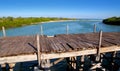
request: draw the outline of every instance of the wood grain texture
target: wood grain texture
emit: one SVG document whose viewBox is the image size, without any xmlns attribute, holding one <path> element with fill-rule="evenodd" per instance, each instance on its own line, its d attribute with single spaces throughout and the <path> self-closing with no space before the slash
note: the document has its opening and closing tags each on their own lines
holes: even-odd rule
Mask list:
<svg viewBox="0 0 120 71">
<path fill-rule="evenodd" d="M 53 53 L 61 53 L 66 52 L 79 51 L 91 49 L 95 49 L 99 47 L 99 33 L 86 33 L 84 34 L 71 34 L 67 35 L 65 34 L 57 35 L 54 37 L 40 36 L 40 43 L 39 43 L 40 45 L 41 53 L 48 53 L 46 54 Z M 33 54 L 37 52 L 37 47 L 36 36 L 18 36 L 14 37 L 6 37 L 0 38 L 0 57 L 13 56 L 22 55 Z M 104 32 L 102 37 L 101 48 L 108 47 L 108 48 L 112 46 L 120 46 L 120 32 L 116 32 L 112 33 L 114 32 L 109 33 L 105 32 L 107 33 Z"/>
</svg>

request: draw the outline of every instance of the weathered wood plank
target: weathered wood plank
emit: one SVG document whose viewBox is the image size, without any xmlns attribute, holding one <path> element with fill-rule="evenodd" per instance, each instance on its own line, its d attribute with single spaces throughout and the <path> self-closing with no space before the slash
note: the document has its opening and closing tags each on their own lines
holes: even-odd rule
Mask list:
<svg viewBox="0 0 120 71">
<path fill-rule="evenodd" d="M 42 43 L 39 44 L 42 46 L 44 46 L 40 48 L 44 49 L 42 51 L 46 53 L 57 52 L 63 52 L 80 51 L 84 49 L 82 48 L 87 49 L 93 49 L 97 47 L 98 47 L 99 34 L 97 33 L 86 33 L 88 34 L 84 33 L 86 34 L 76 34 L 70 35 L 72 34 L 66 35 L 59 35 L 55 37 L 49 37 L 51 38 L 43 36 L 45 38 L 42 38 Z M 21 55 L 26 54 L 32 54 L 36 53 L 36 43 L 35 36 L 18 36 L 16 37 L 10 37 L 0 38 L 0 57 L 9 56 Z M 102 44 L 101 43 L 102 47 L 102 48 L 112 46 L 119 46 L 120 44 L 120 33 L 118 32 L 114 32 L 116 33 L 103 33 L 103 37 Z"/>
<path fill-rule="evenodd" d="M 58 40 L 59 40 L 60 44 L 64 47 L 65 51 L 72 51 L 72 49 L 66 44 L 67 42 L 62 39 L 58 37 L 55 38 Z"/>
<path fill-rule="evenodd" d="M 69 35 L 63 35 L 59 37 L 63 38 L 63 41 L 64 39 L 67 43 L 66 44 L 73 50 L 77 50 L 77 46 L 78 47 L 74 42 L 73 43 L 71 39 L 69 39 Z"/>
<path fill-rule="evenodd" d="M 55 37 L 54 38 L 55 43 L 56 41 L 56 45 L 60 50 L 61 52 L 65 52 L 65 50 L 64 46 L 61 45 L 61 41 L 59 40 Z"/>
</svg>

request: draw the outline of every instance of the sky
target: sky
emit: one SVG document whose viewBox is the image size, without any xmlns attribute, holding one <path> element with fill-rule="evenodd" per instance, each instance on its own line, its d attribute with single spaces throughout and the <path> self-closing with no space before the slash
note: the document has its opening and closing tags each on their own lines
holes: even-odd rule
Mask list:
<svg viewBox="0 0 120 71">
<path fill-rule="evenodd" d="M 118 16 L 119 18 L 120 14 L 120 0 L 0 0 L 0 17 L 6 16 L 5 17 L 9 16 L 16 17 L 22 16 L 20 17 L 59 17 L 76 18 L 97 18 L 101 19 L 102 18 L 106 18 L 116 16 Z"/>
</svg>

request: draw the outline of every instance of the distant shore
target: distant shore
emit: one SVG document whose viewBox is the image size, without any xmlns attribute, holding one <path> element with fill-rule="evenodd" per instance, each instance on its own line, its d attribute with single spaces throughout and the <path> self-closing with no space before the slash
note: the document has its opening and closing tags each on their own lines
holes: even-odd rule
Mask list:
<svg viewBox="0 0 120 71">
<path fill-rule="evenodd" d="M 41 24 L 47 23 L 58 22 L 63 22 L 72 21 L 76 21 L 74 20 L 59 20 L 55 21 L 50 21 L 42 22 L 32 23 L 28 25 L 24 25 L 20 26 L 20 27 L 32 25 Z M 13 27 L 16 28 L 18 27 Z M 4 27 L 4 26 L 3 25 L 3 27 Z M 9 27 L 9 29 L 10 29 L 10 28 Z"/>
<path fill-rule="evenodd" d="M 26 18 L 18 17 L 17 18 L 11 17 L 4 17 L 0 18 L 0 27 L 2 27 L 4 26 L 6 29 L 15 28 L 29 25 L 39 24 L 51 22 L 59 22 L 70 21 L 77 20 L 73 18 L 74 19 L 70 18 L 51 18 L 47 17 L 49 18 L 43 17 L 30 17 Z M 0 28 L 0 29 L 1 30 L 3 29 Z"/>
<path fill-rule="evenodd" d="M 104 24 L 113 25 L 119 25 L 120 27 L 120 17 L 113 17 L 105 19 L 103 21 Z"/>
<path fill-rule="evenodd" d="M 39 23 L 46 23 L 57 22 L 61 22 L 72 21 L 76 21 L 74 20 L 56 20 L 58 21 L 53 21 L 41 22 Z"/>
</svg>

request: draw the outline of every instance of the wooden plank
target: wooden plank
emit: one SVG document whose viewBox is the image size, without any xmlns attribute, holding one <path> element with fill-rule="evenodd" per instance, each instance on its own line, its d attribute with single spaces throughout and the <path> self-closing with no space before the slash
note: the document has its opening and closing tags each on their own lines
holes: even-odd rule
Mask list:
<svg viewBox="0 0 120 71">
<path fill-rule="evenodd" d="M 56 45 L 52 37 L 48 39 L 50 45 L 53 50 L 52 52 L 59 52 L 60 50 Z"/>
<path fill-rule="evenodd" d="M 41 65 L 41 50 L 40 46 L 41 48 L 40 43 L 40 36 L 38 34 L 36 38 L 37 42 L 37 51 L 38 63 L 39 68 Z"/>
<path fill-rule="evenodd" d="M 4 57 L 0 57 L 0 64 L 11 63 L 21 62 L 32 61 L 37 60 L 37 55 L 36 54 L 33 54 L 29 55 L 24 55 L 14 56 Z"/>
<path fill-rule="evenodd" d="M 12 43 L 13 40 L 11 38 L 10 39 L 8 39 L 8 41 L 6 39 L 3 42 L 5 42 L 3 43 L 4 45 L 0 47 L 3 48 L 4 50 L 2 50 L 3 52 L 2 52 L 2 55 L 12 55 L 9 53 L 11 49 L 15 50 L 13 48 L 11 48 L 11 45 L 14 45 Z M 6 43 L 6 42 L 8 42 Z M 8 46 L 10 46 L 8 47 Z"/>
<path fill-rule="evenodd" d="M 44 38 L 46 39 L 47 48 L 49 49 L 50 53 L 56 51 L 52 48 L 50 40 L 48 38 Z"/>
<path fill-rule="evenodd" d="M 60 37 L 56 37 L 57 41 L 58 39 L 60 43 L 64 48 L 66 52 L 68 51 L 72 51 L 72 49 L 65 43 L 68 43 L 61 38 Z"/>
<path fill-rule="evenodd" d="M 64 60 L 64 58 L 61 58 L 55 61 L 50 64 L 51 66 L 55 65 L 60 62 Z"/>
<path fill-rule="evenodd" d="M 63 36 L 59 36 L 68 43 L 65 43 L 73 50 L 77 50 L 77 46 L 78 47 L 75 43 L 70 40 L 69 35 L 61 35 Z"/>
<path fill-rule="evenodd" d="M 65 52 L 65 48 L 61 45 L 61 41 L 59 40 L 55 37 L 54 38 L 55 43 L 56 41 L 56 45 L 60 50 L 61 52 Z"/>
<path fill-rule="evenodd" d="M 5 27 L 4 26 L 2 27 L 3 37 L 6 37 Z"/>
<path fill-rule="evenodd" d="M 41 43 L 40 41 L 41 51 L 42 52 L 49 52 L 49 49 L 47 47 L 46 40 L 44 36 L 41 36 L 40 39 Z"/>
<path fill-rule="evenodd" d="M 37 52 L 37 45 L 36 40 L 36 36 L 32 36 L 28 38 L 27 39 L 27 40 L 24 44 L 25 47 L 26 45 L 25 49 L 26 47 L 25 51 L 29 53 L 33 53 Z M 30 46 L 30 44 L 31 44 L 31 45 Z M 29 51 L 28 52 L 28 50 L 29 50 Z"/>
<path fill-rule="evenodd" d="M 89 40 L 85 38 L 87 37 L 83 36 L 82 37 L 80 36 L 75 37 L 80 40 L 78 41 L 83 44 L 85 46 L 85 50 L 86 49 L 92 48 L 90 49 L 98 47 L 97 43 L 98 45 L 98 42 L 97 41 Z"/>
<path fill-rule="evenodd" d="M 82 46 L 79 42 L 78 44 L 78 40 L 76 40 L 76 36 L 74 35 L 69 35 L 68 37 L 70 41 L 71 39 L 71 43 L 72 42 L 75 44 L 77 49 L 80 50 L 84 48 L 85 48 L 83 44 Z"/>
<path fill-rule="evenodd" d="M 58 38 L 63 42 L 62 45 L 66 45 L 68 46 L 65 46 L 65 49 L 69 51 L 73 50 L 73 48 L 70 48 L 72 47 L 67 44 L 70 43 L 69 41 L 64 38 L 60 36 L 58 37 L 57 35 L 57 39 Z M 64 43 L 65 43 L 66 44 L 64 44 Z"/>
<path fill-rule="evenodd" d="M 78 44 L 81 50 L 82 49 L 87 49 L 88 48 L 88 44 L 87 46 L 86 43 L 81 40 L 82 39 L 77 36 L 78 35 L 73 36 L 75 35 L 72 35 L 73 39 L 78 43 L 75 44 Z"/>
<path fill-rule="evenodd" d="M 51 59 L 58 58 L 71 57 L 77 56 L 86 55 L 96 54 L 97 53 L 97 49 L 87 49 L 89 50 L 76 51 L 63 53 L 49 54 L 43 54 L 42 56 L 46 57 L 44 58 L 47 59 Z M 100 53 L 103 53 L 116 51 L 120 51 L 120 46 L 113 46 L 109 47 L 105 47 L 100 49 Z"/>
<path fill-rule="evenodd" d="M 108 42 L 115 45 L 120 45 L 120 41 L 117 39 L 105 38 L 104 37 L 104 41 Z"/>
</svg>

